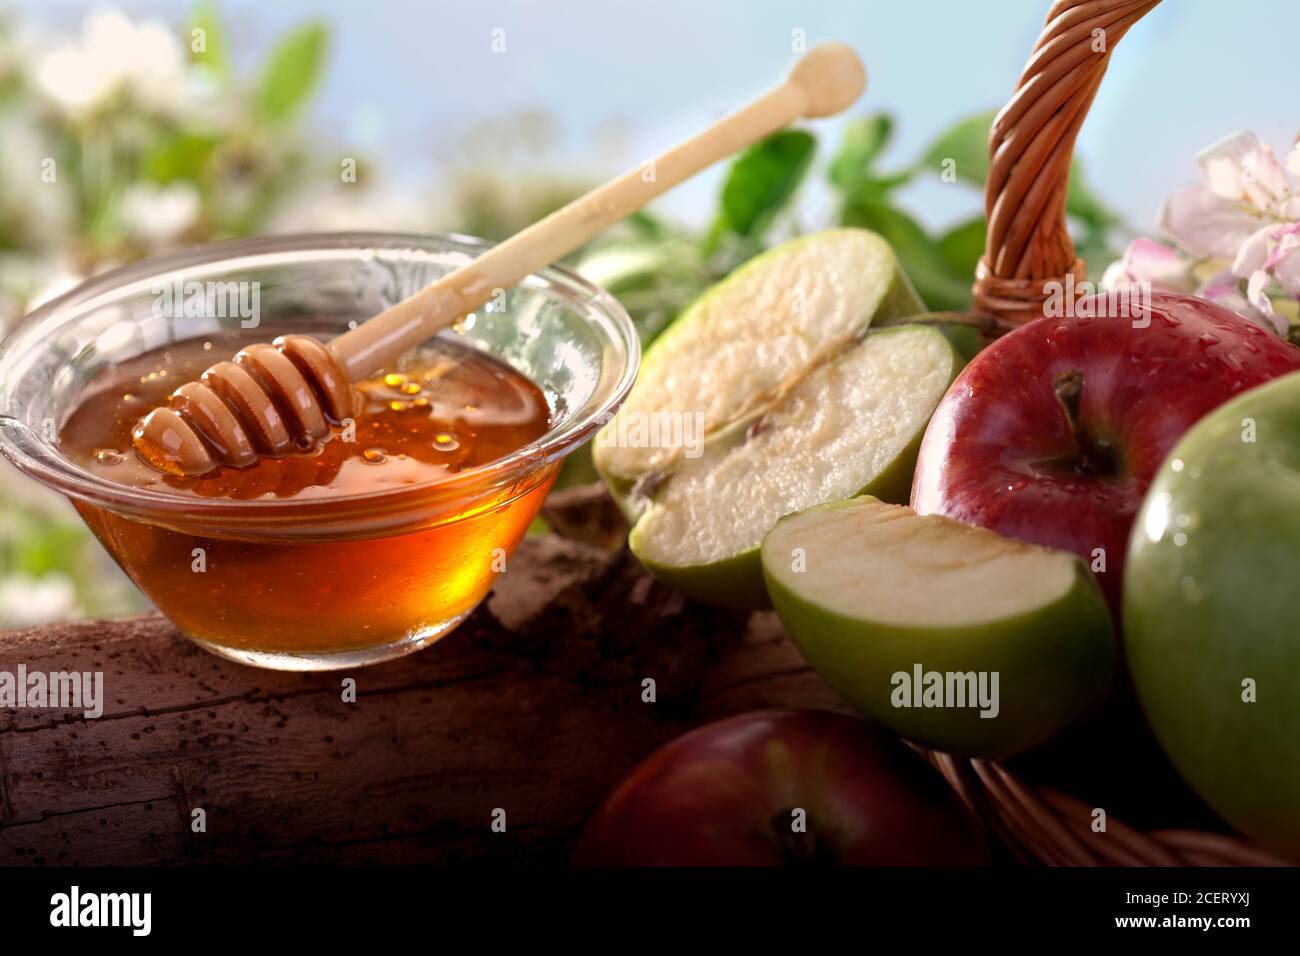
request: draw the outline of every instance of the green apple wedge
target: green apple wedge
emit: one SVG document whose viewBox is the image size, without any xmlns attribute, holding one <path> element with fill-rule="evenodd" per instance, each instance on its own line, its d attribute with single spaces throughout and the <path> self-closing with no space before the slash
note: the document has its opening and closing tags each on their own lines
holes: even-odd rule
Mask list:
<svg viewBox="0 0 1300 956">
<path fill-rule="evenodd" d="M 922 308 L 887 243 L 866 230 L 840 229 L 795 239 L 755 259 L 703 295 L 650 347 L 632 395 L 594 442 L 593 462 L 634 526 L 628 540 L 634 553 L 653 573 L 691 596 L 711 603 L 740 607 L 768 606 L 757 550 L 775 519 L 791 511 L 865 490 L 905 501 L 920 438 L 937 402 L 962 365 L 954 347 L 933 330 L 897 327 L 877 336 L 871 324 L 916 313 Z"/>
<path fill-rule="evenodd" d="M 1300 375 L 1299 371 L 1251 389 L 1209 413 L 1187 431 L 1159 468 L 1136 520 L 1125 571 L 1122 606 L 1126 657 L 1141 706 L 1159 743 L 1188 784 L 1230 824 L 1273 851 L 1300 863 L 1300 606 L 1294 589 L 1300 580 Z"/>
<path fill-rule="evenodd" d="M 1116 643 L 1108 607 L 1091 572 L 1077 555 L 1032 545 L 940 516 L 919 516 L 908 507 L 887 504 L 869 496 L 818 506 L 779 520 L 762 544 L 762 566 L 773 603 L 788 632 L 816 673 L 861 713 L 898 734 L 935 749 L 968 756 L 1004 758 L 1031 750 L 1095 710 L 1107 697 L 1115 667 Z"/>
</svg>

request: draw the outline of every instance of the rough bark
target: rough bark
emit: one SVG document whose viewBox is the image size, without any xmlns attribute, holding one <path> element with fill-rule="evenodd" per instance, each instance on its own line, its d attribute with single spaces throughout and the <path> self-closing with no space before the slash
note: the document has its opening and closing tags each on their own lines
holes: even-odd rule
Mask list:
<svg viewBox="0 0 1300 956">
<path fill-rule="evenodd" d="M 0 711 L 0 864 L 446 863 L 479 860 L 553 864 L 566 862 L 587 815 L 634 762 L 691 726 L 732 713 L 770 706 L 844 706 L 806 666 L 771 614 L 740 616 L 693 605 L 651 580 L 624 551 L 612 552 L 555 536 L 528 539 L 512 559 L 493 596 L 459 629 L 424 653 L 345 674 L 303 675 L 255 670 L 212 657 L 186 641 L 158 615 L 0 633 L 0 669 L 103 671 L 106 705 L 101 719 L 54 711 Z M 358 700 L 345 704 L 340 690 L 344 676 L 357 680 Z M 643 679 L 656 681 L 657 702 L 642 702 Z M 506 832 L 492 832 L 492 816 L 498 807 L 506 812 Z M 206 832 L 192 832 L 193 810 L 206 813 Z"/>
</svg>

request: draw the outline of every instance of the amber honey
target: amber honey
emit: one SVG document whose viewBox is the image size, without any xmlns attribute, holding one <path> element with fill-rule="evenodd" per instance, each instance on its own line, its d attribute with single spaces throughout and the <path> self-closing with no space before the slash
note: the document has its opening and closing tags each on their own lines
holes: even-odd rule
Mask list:
<svg viewBox="0 0 1300 956">
<path fill-rule="evenodd" d="M 318 656 L 336 666 L 390 656 L 395 645 L 421 646 L 455 625 L 484 595 L 532 520 L 554 475 L 554 466 L 540 467 L 531 481 L 477 494 L 462 507 L 432 506 L 430 491 L 451 476 L 500 460 L 545 434 L 551 422 L 546 398 L 530 380 L 495 358 L 449 340 L 428 346 L 388 373 L 356 385 L 358 414 L 335 427 L 327 438 L 282 458 L 264 458 L 248 469 L 223 468 L 197 479 L 162 475 L 143 462 L 132 448 L 131 429 L 142 414 L 164 401 L 168 393 L 254 338 L 230 336 L 180 343 L 121 364 L 92 382 L 59 432 L 60 450 L 86 472 L 118 484 L 201 501 L 231 501 L 230 513 L 248 518 L 215 526 L 176 509 L 166 518 L 132 516 L 80 501 L 77 506 L 94 533 L 140 588 L 179 626 L 211 648 L 256 663 L 260 655 L 299 656 L 305 668 Z M 386 493 L 386 520 L 359 525 L 349 519 L 356 497 Z M 267 502 L 279 502 L 276 527 L 261 519 Z"/>
</svg>

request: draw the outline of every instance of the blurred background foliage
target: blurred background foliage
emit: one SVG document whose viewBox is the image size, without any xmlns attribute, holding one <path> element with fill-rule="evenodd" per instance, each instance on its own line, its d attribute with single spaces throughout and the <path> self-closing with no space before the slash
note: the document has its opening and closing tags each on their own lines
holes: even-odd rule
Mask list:
<svg viewBox="0 0 1300 956">
<path fill-rule="evenodd" d="M 351 227 L 463 232 L 501 239 L 593 185 L 534 158 L 506 171 L 469 162 L 426 193 L 397 194 L 385 185 L 382 157 L 348 156 L 323 132 L 306 128 L 307 109 L 330 65 L 330 31 L 323 22 L 302 22 L 274 40 L 255 70 L 235 71 L 218 7 L 204 0 L 185 23 L 136 22 L 117 12 L 93 13 L 58 36 L 34 36 L 12 16 L 0 15 L 0 332 L 36 304 L 107 268 L 170 249 L 249 234 Z M 986 143 L 992 112 L 959 119 L 910 161 L 890 156 L 894 118 L 879 112 L 850 120 L 836 143 L 820 143 L 806 130 L 787 129 L 734 159 L 703 228 L 691 228 L 650 211 L 635 216 L 572 258 L 571 264 L 621 299 L 648 345 L 699 292 L 763 249 L 800 232 L 842 224 L 872 228 L 891 242 L 927 305 L 934 310 L 968 309 L 970 281 L 985 239 L 982 217 L 935 232 L 902 206 L 898 190 L 922 177 L 943 177 L 979 191 L 987 171 Z M 73 617 L 121 615 L 148 606 L 83 528 L 68 504 L 0 462 L 0 628 Z M 1068 204 L 1081 252 L 1096 275 L 1123 245 L 1124 225 L 1090 190 L 1076 168 Z M 512 138 L 545 157 L 551 119 L 541 113 L 503 117 Z M 591 479 L 589 460 L 580 454 L 565 467 L 565 484 Z M 811 179 L 829 199 L 817 208 L 800 199 Z M 468 141 L 454 145 L 471 157 L 483 146 Z M 356 165 L 355 182 L 339 174 L 348 159 Z M 492 139 L 491 124 L 471 134 Z"/>
</svg>

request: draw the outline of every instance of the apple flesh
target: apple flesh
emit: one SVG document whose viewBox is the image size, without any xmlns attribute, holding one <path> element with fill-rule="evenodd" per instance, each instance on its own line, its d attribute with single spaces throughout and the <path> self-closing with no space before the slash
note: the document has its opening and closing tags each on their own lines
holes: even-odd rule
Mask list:
<svg viewBox="0 0 1300 956">
<path fill-rule="evenodd" d="M 746 427 L 708 443 L 699 458 L 685 459 L 652 495 L 628 538 L 631 550 L 655 575 L 700 600 L 740 607 L 764 606 L 767 601 L 758 552 L 764 535 L 781 516 L 822 502 L 863 492 L 905 502 L 925 425 L 961 366 L 950 342 L 937 329 L 903 326 L 871 333 L 826 364 L 811 371 L 789 394 Z"/>
<path fill-rule="evenodd" d="M 1300 862 L 1300 610 L 1293 591 L 1300 578 L 1300 374 L 1293 374 L 1253 390 L 1212 412 L 1185 435 L 1159 470 L 1137 520 L 1126 569 L 1124 607 L 1127 660 L 1142 708 L 1159 742 L 1187 783 L 1229 823 L 1273 850 Z"/>
<path fill-rule="evenodd" d="M 594 442 L 593 462 L 631 520 L 630 549 L 654 575 L 704 602 L 746 608 L 768 606 L 758 555 L 760 541 L 776 519 L 789 512 L 865 490 L 902 502 L 910 493 L 911 475 L 926 422 L 963 363 L 940 329 L 899 326 L 877 333 L 872 327 L 922 310 L 887 243 L 866 230 L 841 229 L 799 238 L 758 257 L 703 295 L 651 346 L 631 396 Z"/>
<path fill-rule="evenodd" d="M 967 366 L 946 395 L 927 429 L 914 478 L 912 505 L 920 514 L 940 514 L 1031 542 L 1077 553 L 1094 569 L 1117 616 L 1131 524 L 1153 475 L 1177 440 L 1202 416 L 1237 394 L 1300 367 L 1300 350 L 1221 307 L 1194 297 L 1153 293 L 1147 315 L 1138 314 L 1131 299 L 1117 310 L 1101 295 L 1077 302 L 1074 317 L 1042 317 L 994 342 Z"/>
<path fill-rule="evenodd" d="M 910 508 L 859 498 L 818 507 L 780 520 L 763 542 L 762 558 L 769 592 L 783 625 L 815 671 L 860 712 L 893 731 L 932 748 L 965 755 L 1001 758 L 1028 751 L 1095 710 L 1107 696 L 1117 652 L 1108 608 L 1090 571 L 1076 555 L 1031 545 L 939 516 L 918 517 Z"/>
<path fill-rule="evenodd" d="M 741 715 L 694 730 L 662 747 L 641 763 L 619 784 L 589 822 L 575 854 L 574 864 L 601 866 L 769 866 L 815 864 L 863 866 L 979 866 L 991 862 L 987 840 L 979 825 L 965 813 L 941 779 L 916 755 L 875 727 L 852 717 L 821 711 L 766 711 Z"/>
<path fill-rule="evenodd" d="M 706 431 L 711 434 L 752 413 L 754 408 L 877 322 L 924 311 L 888 244 L 874 233 L 859 229 L 839 229 L 805 236 L 785 243 L 753 259 L 699 297 L 655 341 L 644 356 L 635 387 L 593 447 L 594 462 L 612 489 L 636 513 L 636 486 L 673 468 L 683 453 L 681 445 L 608 440 L 631 433 L 631 425 L 649 416 L 703 416 Z"/>
</svg>

